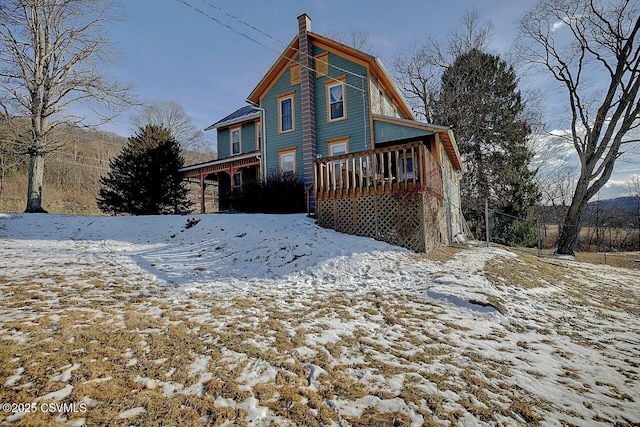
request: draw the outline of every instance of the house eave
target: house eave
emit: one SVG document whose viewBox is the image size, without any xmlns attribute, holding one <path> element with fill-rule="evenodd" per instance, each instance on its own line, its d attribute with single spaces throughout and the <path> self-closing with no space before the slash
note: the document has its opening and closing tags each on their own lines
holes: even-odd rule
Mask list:
<svg viewBox="0 0 640 427">
<path fill-rule="evenodd" d="M 421 122 L 417 121 L 388 116 L 378 115 L 373 115 L 373 120 L 383 121 L 404 126 L 408 126 L 431 131 L 437 132 L 443 140 L 447 153 L 454 167 L 458 170 L 463 171 L 463 165 L 462 160 L 453 132 L 450 127 Z"/>
<path fill-rule="evenodd" d="M 245 116 L 232 120 L 220 123 L 221 122 L 215 123 L 204 129 L 206 131 L 218 129 L 228 127 L 239 124 L 249 122 L 255 121 L 256 119 L 260 118 L 261 114 L 259 110 L 257 113 L 250 115 Z"/>
<path fill-rule="evenodd" d="M 248 153 L 222 158 L 207 162 L 191 165 L 181 168 L 178 171 L 182 173 L 190 171 L 207 167 L 219 165 L 233 161 L 246 159 L 260 156 L 260 151 L 256 150 Z"/>
</svg>

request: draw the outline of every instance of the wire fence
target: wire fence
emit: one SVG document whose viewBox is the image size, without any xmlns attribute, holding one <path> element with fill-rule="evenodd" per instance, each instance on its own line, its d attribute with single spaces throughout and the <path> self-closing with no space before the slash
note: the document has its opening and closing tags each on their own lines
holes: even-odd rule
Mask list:
<svg viewBox="0 0 640 427">
<path fill-rule="evenodd" d="M 536 216 L 528 218 L 522 218 L 492 209 L 487 208 L 484 227 L 485 231 L 484 235 L 475 237 L 486 241 L 487 244 L 494 243 L 512 247 L 526 248 L 540 256 L 548 256 L 554 254 L 557 248 L 563 228 L 576 227 L 572 226 L 546 223 Z M 578 227 L 576 251 L 576 258 L 590 262 L 620 266 L 640 268 L 640 228 L 632 227 L 614 227 L 598 225 L 583 225 Z"/>
</svg>

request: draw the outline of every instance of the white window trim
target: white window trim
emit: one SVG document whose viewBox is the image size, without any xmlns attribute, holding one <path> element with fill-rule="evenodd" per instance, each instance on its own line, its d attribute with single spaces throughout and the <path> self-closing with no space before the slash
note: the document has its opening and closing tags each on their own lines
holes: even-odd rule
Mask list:
<svg viewBox="0 0 640 427">
<path fill-rule="evenodd" d="M 329 156 L 334 156 L 339 155 L 348 154 L 348 140 L 343 140 L 345 141 L 339 141 L 332 143 L 329 144 Z M 344 153 L 336 154 L 333 152 L 335 148 L 336 147 L 344 145 Z"/>
<path fill-rule="evenodd" d="M 296 172 L 296 151 L 297 150 L 294 149 L 290 150 L 282 151 L 278 153 L 279 157 L 279 164 L 280 172 L 284 174 L 290 172 L 295 174 Z M 284 157 L 292 154 L 293 158 L 293 170 L 291 171 L 284 171 L 283 164 Z"/>
<path fill-rule="evenodd" d="M 337 81 L 331 81 L 326 83 L 326 98 L 327 118 L 327 122 L 334 122 L 344 120 L 347 118 L 346 97 L 346 87 L 345 83 L 344 78 L 338 78 Z M 342 93 L 342 116 L 335 118 L 331 118 L 331 102 L 330 91 L 332 87 L 336 87 L 341 85 Z"/>
<path fill-rule="evenodd" d="M 262 146 L 262 130 L 261 123 L 262 122 L 259 121 L 255 122 L 255 146 L 256 150 L 261 150 Z"/>
<path fill-rule="evenodd" d="M 242 128 L 241 126 L 239 127 L 230 128 L 229 133 L 230 151 L 230 155 L 237 155 L 242 153 Z M 239 136 L 238 145 L 238 150 L 240 150 L 236 153 L 233 152 L 233 133 L 238 130 L 238 138 Z"/>
</svg>

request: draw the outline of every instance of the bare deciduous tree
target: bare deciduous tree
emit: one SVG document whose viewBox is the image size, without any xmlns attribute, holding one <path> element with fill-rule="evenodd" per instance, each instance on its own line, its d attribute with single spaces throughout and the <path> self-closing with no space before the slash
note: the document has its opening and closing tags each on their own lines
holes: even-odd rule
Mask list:
<svg viewBox="0 0 640 427">
<path fill-rule="evenodd" d="M 538 178 L 539 186 L 542 191 L 544 203 L 551 205 L 557 223 L 562 227 L 564 219 L 576 187 L 577 175 L 577 168 L 566 164 L 554 169 L 549 173 Z"/>
<path fill-rule="evenodd" d="M 366 52 L 371 52 L 372 48 L 369 42 L 369 33 L 356 29 L 352 29 L 347 35 L 345 32 L 339 31 L 331 31 L 325 34 L 326 37 L 353 48 L 359 50 Z"/>
<path fill-rule="evenodd" d="M 638 245 L 638 249 L 640 252 L 640 175 L 632 175 L 627 186 L 629 191 L 629 195 L 635 199 L 634 208 L 634 216 L 633 221 L 637 230 Z"/>
<path fill-rule="evenodd" d="M 203 131 L 198 129 L 194 124 L 192 120 L 181 105 L 173 101 L 157 101 L 149 104 L 144 107 L 139 114 L 135 115 L 132 119 L 132 124 L 137 128 L 143 128 L 147 125 L 154 125 L 163 127 L 169 130 L 180 145 L 181 149 L 208 153 L 210 155 L 213 149 L 210 142 L 206 139 Z"/>
<path fill-rule="evenodd" d="M 427 44 L 419 45 L 414 44 L 404 49 L 396 56 L 393 59 L 392 65 L 395 77 L 404 95 L 417 117 L 427 122 L 432 122 L 432 100 L 440 85 L 440 79 L 443 69 L 438 65 Z"/>
<path fill-rule="evenodd" d="M 570 206 L 565 217 L 558 248 L 558 254 L 573 254 L 577 244 L 580 227 L 588 202 L 609 180 L 617 158 L 621 155 L 625 143 L 633 142 L 628 132 L 640 125 L 640 104 L 639 100 L 640 78 L 640 7 L 637 1 L 631 0 L 602 1 L 598 0 L 542 0 L 532 10 L 525 14 L 520 26 L 521 35 L 518 41 L 516 50 L 520 59 L 544 67 L 565 88 L 568 96 L 568 108 L 571 113 L 571 141 L 580 160 L 580 172 Z"/>
<path fill-rule="evenodd" d="M 464 14 L 461 30 L 453 32 L 445 42 L 428 36 L 424 43 L 411 45 L 393 58 L 392 65 L 395 78 L 417 117 L 428 122 L 432 122 L 432 101 L 440 86 L 440 78 L 445 69 L 452 65 L 458 57 L 473 50 L 486 51 L 493 34 L 493 25 L 489 22 L 481 23 L 477 9 L 471 9 Z"/>
<path fill-rule="evenodd" d="M 44 212 L 42 205 L 42 192 L 45 155 L 60 146 L 61 142 L 53 137 L 55 128 L 67 124 L 88 124 L 87 118 L 69 112 L 71 104 L 80 104 L 98 116 L 100 121 L 109 119 L 110 114 L 128 106 L 130 102 L 130 88 L 107 78 L 102 68 L 113 56 L 113 47 L 103 28 L 105 22 L 117 19 L 113 0 L 3 0 L 0 9 L 0 106 L 7 117 L 27 117 L 31 124 L 29 133 L 16 132 L 16 140 L 20 145 L 21 151 L 29 155 L 28 190 L 26 212 Z"/>
</svg>

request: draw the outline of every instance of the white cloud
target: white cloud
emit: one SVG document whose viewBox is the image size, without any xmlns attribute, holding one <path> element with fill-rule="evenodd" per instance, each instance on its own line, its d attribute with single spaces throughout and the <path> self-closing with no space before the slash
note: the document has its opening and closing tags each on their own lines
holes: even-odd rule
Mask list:
<svg viewBox="0 0 640 427">
<path fill-rule="evenodd" d="M 560 20 L 554 22 L 551 27 L 551 31 L 554 32 L 567 25 L 566 24 L 564 21 Z"/>
</svg>

